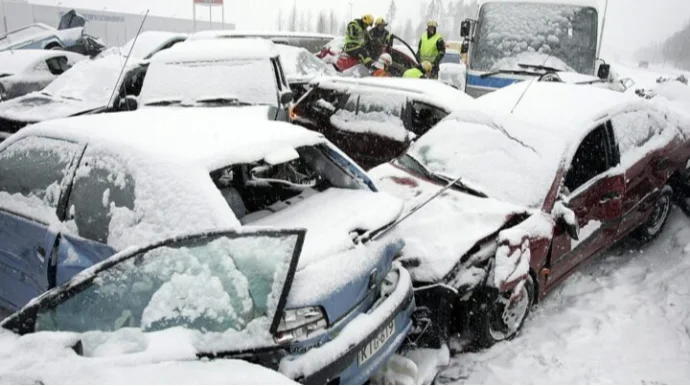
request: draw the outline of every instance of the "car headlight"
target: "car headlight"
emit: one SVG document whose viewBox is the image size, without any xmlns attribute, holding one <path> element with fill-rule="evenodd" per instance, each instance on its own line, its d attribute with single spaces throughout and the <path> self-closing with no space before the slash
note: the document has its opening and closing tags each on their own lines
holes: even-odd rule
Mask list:
<svg viewBox="0 0 690 386">
<path fill-rule="evenodd" d="M 307 337 L 317 331 L 326 327 L 327 323 L 325 315 L 320 307 L 306 307 L 304 308 L 285 310 L 277 331 L 275 339 L 279 343 L 283 343 Z"/>
<path fill-rule="evenodd" d="M 386 276 L 383 281 L 381 285 L 381 297 L 385 297 L 393 293 L 397 287 L 399 281 L 400 275 L 398 269 L 391 269 Z"/>
</svg>

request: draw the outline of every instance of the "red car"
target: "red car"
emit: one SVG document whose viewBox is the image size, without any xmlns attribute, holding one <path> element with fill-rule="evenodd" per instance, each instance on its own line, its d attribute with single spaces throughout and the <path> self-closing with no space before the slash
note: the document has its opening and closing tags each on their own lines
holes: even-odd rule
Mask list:
<svg viewBox="0 0 690 386">
<path fill-rule="evenodd" d="M 414 143 L 405 155 L 369 172 L 380 189 L 407 200 L 408 210 L 416 212 L 398 226 L 397 233 L 407 241 L 401 261 L 409 270 L 416 285 L 417 305 L 433 314 L 417 320 L 435 320 L 434 332 L 442 337 L 452 333 L 471 333 L 477 345 L 484 347 L 512 337 L 519 331 L 532 306 L 572 274 L 580 265 L 629 235 L 647 242 L 661 233 L 675 199 L 686 200 L 690 185 L 690 123 L 663 103 L 598 88 L 554 83 L 523 83 L 493 92 L 478 100 L 483 110 L 494 109 L 491 113 L 475 111 L 454 114 L 442 121 Z M 452 187 L 420 210 L 419 205 L 444 186 Z"/>
<path fill-rule="evenodd" d="M 321 51 L 316 56 L 332 66 L 341 73 L 359 64 L 359 59 L 348 56 L 341 51 L 345 41 L 343 37 L 339 37 L 334 39 L 323 47 Z M 404 41 L 397 37 L 393 38 L 401 44 L 394 45 L 389 53 L 393 59 L 393 63 L 388 72 L 395 77 L 401 77 L 405 71 L 418 65 L 417 61 L 414 56 L 412 48 Z"/>
</svg>

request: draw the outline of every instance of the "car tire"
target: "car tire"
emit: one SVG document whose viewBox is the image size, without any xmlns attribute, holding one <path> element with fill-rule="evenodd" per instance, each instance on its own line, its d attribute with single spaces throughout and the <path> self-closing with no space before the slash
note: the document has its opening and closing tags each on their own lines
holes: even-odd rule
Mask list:
<svg viewBox="0 0 690 386">
<path fill-rule="evenodd" d="M 635 238 L 643 242 L 650 242 L 661 234 L 670 215 L 672 203 L 673 190 L 667 186 L 663 188 L 663 189 L 660 195 L 654 205 L 652 212 L 645 223 L 637 229 L 634 235 Z"/>
<path fill-rule="evenodd" d="M 684 174 L 681 178 L 677 187 L 676 198 L 676 203 L 683 211 L 687 216 L 690 216 L 690 159 L 687 162 L 687 167 Z"/>
<path fill-rule="evenodd" d="M 488 348 L 499 342 L 510 340 L 516 336 L 522 328 L 534 303 L 535 285 L 530 275 L 521 290 L 521 296 L 519 300 L 511 304 L 509 300 L 512 291 L 501 294 L 494 288 L 487 288 L 481 293 L 471 316 L 470 325 L 474 335 L 474 344 L 479 348 Z"/>
</svg>

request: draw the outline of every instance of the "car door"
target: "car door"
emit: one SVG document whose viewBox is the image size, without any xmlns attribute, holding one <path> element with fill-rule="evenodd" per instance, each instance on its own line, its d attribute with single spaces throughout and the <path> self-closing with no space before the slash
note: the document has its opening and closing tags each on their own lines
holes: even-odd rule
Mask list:
<svg viewBox="0 0 690 386">
<path fill-rule="evenodd" d="M 0 151 L 0 307 L 13 311 L 23 306 L 31 299 L 48 289 L 49 285 L 48 267 L 55 243 L 55 239 L 48 230 L 59 223 L 64 207 L 63 201 L 65 188 L 72 176 L 76 161 L 83 147 L 77 144 L 57 139 L 40 137 L 27 137 L 12 143 Z"/>
<path fill-rule="evenodd" d="M 557 225 L 552 245 L 551 263 L 551 274 L 548 285 L 552 285 L 564 278 L 578 265 L 611 244 L 616 236 L 622 211 L 622 206 L 625 186 L 622 172 L 614 167 L 619 165 L 619 157 L 609 124 L 605 123 L 598 126 L 585 137 L 576 151 L 564 181 L 565 205 L 574 212 L 580 228 L 579 240 L 572 239 L 566 231 Z"/>
<path fill-rule="evenodd" d="M 669 150 L 658 144 L 658 139 L 677 137 L 676 128 L 668 124 L 656 111 L 648 109 L 623 112 L 613 117 L 611 123 L 621 154 L 621 163 L 625 168 L 626 192 L 623 203 L 623 213 L 617 236 L 619 240 L 645 222 L 654 204 L 658 194 L 666 182 L 667 174 L 670 163 L 668 159 Z"/>
<path fill-rule="evenodd" d="M 77 273 L 112 256 L 117 251 L 112 241 L 117 235 L 112 233 L 123 226 L 134 225 L 135 217 L 134 211 L 135 185 L 132 175 L 118 158 L 110 155 L 93 152 L 88 146 L 76 171 L 67 202 L 64 231 L 60 234 L 54 285 L 60 285 L 72 278 Z"/>
</svg>

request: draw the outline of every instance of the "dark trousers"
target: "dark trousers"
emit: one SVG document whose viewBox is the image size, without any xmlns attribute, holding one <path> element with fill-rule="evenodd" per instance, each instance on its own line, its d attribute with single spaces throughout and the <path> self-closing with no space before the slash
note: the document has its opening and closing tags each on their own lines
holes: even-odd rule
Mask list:
<svg viewBox="0 0 690 386">
<path fill-rule="evenodd" d="M 347 45 L 344 50 L 349 56 L 358 58 L 363 65 L 369 66 L 373 61 L 370 54 L 369 50 L 364 46 L 352 48 L 348 48 Z"/>
</svg>

